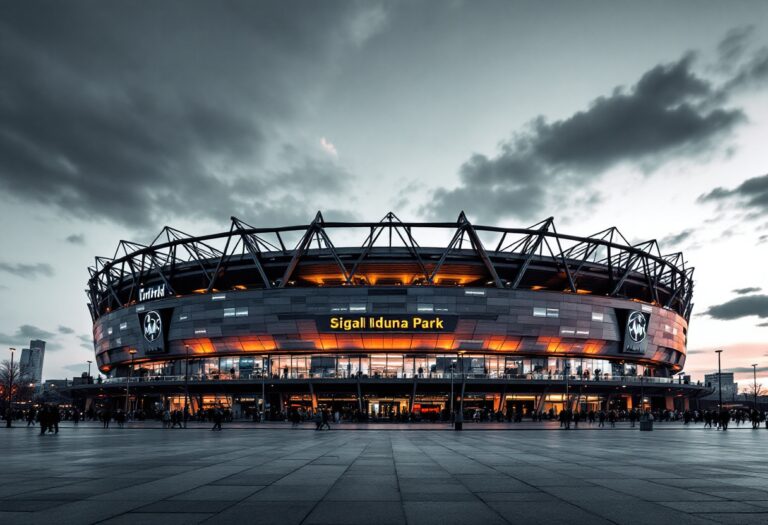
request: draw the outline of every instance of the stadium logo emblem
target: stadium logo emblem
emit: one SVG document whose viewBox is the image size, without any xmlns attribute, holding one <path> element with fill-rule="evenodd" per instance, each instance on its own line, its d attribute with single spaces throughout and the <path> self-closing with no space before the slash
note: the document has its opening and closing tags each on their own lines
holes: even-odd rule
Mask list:
<svg viewBox="0 0 768 525">
<path fill-rule="evenodd" d="M 149 342 L 155 342 L 162 333 L 162 323 L 160 315 L 157 311 L 150 311 L 145 315 L 143 325 L 143 331 L 145 339 Z"/>
<path fill-rule="evenodd" d="M 647 323 L 645 315 L 637 311 L 633 311 L 629 317 L 627 325 L 629 335 L 632 340 L 637 343 L 641 342 L 646 338 L 647 330 L 646 323 Z"/>
</svg>

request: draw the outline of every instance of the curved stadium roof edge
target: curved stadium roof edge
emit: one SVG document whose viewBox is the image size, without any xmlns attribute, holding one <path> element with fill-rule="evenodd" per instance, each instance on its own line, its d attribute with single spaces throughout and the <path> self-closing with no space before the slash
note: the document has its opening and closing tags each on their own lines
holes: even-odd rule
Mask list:
<svg viewBox="0 0 768 525">
<path fill-rule="evenodd" d="M 558 233 L 552 216 L 527 228 L 510 228 L 470 224 L 463 211 L 455 222 L 402 222 L 391 211 L 379 222 L 326 222 L 319 211 L 310 224 L 269 228 L 256 228 L 233 216 L 228 231 L 195 237 L 166 226 L 149 246 L 121 240 L 112 258 L 97 257 L 90 273 L 88 293 L 94 319 L 105 312 L 134 302 L 140 286 L 163 283 L 175 294 L 215 290 L 244 278 L 248 288 L 276 288 L 324 285 L 377 286 L 368 274 L 375 271 L 387 273 L 386 265 L 407 277 L 405 283 L 383 278 L 380 285 L 458 285 L 600 294 L 629 298 L 671 308 L 687 319 L 692 308 L 693 268 L 687 267 L 681 252 L 662 255 L 657 242 L 652 240 L 631 245 L 616 227 L 611 227 L 586 237 Z M 335 229 L 361 229 L 364 233 L 362 243 L 354 246 L 336 246 L 328 232 Z M 421 246 L 417 239 L 419 230 L 442 229 L 451 234 L 446 246 Z M 293 248 L 286 247 L 287 233 L 301 236 Z M 337 279 L 317 280 L 317 275 L 326 274 L 337 272 Z M 446 278 L 463 273 L 467 273 L 466 279 Z"/>
</svg>

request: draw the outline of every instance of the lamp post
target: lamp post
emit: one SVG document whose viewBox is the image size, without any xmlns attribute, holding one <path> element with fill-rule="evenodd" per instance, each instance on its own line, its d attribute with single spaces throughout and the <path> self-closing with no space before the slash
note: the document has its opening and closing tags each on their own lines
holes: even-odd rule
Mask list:
<svg viewBox="0 0 768 525">
<path fill-rule="evenodd" d="M 715 351 L 718 357 L 718 379 L 719 401 L 719 407 L 718 405 L 719 410 L 722 410 L 722 389 L 721 366 L 721 358 L 722 348 Z"/>
<path fill-rule="evenodd" d="M 129 399 L 130 395 L 129 390 L 130 386 L 130 382 L 132 378 L 132 374 L 134 362 L 134 357 L 137 351 L 136 349 L 130 349 L 129 353 L 131 356 L 131 364 L 129 370 L 129 374 L 127 378 L 126 387 L 126 395 L 125 406 L 124 410 L 126 418 L 128 417 Z"/>
<path fill-rule="evenodd" d="M 454 381 L 453 374 L 455 367 L 455 362 L 452 362 L 449 367 L 450 373 L 451 383 L 451 387 L 450 410 L 450 417 L 453 418 L 454 412 Z"/>
<path fill-rule="evenodd" d="M 88 373 L 87 377 L 90 384 L 91 381 L 91 372 L 90 374 L 91 368 L 92 360 L 87 360 L 88 366 Z"/>
<path fill-rule="evenodd" d="M 569 375 L 570 365 L 566 364 L 564 367 L 565 383 L 565 401 L 564 405 L 566 410 L 570 409 L 569 396 Z"/>
<path fill-rule="evenodd" d="M 13 416 L 12 405 L 13 388 L 14 374 L 14 354 L 16 349 L 11 347 L 9 349 L 11 353 L 11 357 L 9 373 L 8 400 L 8 406 L 6 414 L 6 427 L 12 427 L 12 420 Z"/>
<path fill-rule="evenodd" d="M 187 429 L 188 409 L 189 393 L 188 388 L 189 372 L 188 368 L 189 362 L 189 353 L 190 347 L 189 345 L 185 345 L 185 384 L 185 397 L 183 415 L 183 420 L 184 428 Z"/>
<path fill-rule="evenodd" d="M 756 379 L 756 370 L 757 364 L 752 364 L 753 369 L 753 373 L 754 403 L 754 408 L 756 412 L 757 410 L 758 405 L 757 403 L 757 399 L 758 395 Z"/>
</svg>

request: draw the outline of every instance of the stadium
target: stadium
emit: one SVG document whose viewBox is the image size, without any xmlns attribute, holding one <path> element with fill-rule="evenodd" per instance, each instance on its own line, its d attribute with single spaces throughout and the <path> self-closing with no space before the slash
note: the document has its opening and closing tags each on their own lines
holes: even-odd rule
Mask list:
<svg viewBox="0 0 768 525">
<path fill-rule="evenodd" d="M 311 224 L 260 229 L 233 217 L 228 231 L 195 237 L 167 227 L 147 246 L 121 240 L 112 258 L 96 257 L 87 288 L 98 369 L 108 377 L 100 383 L 78 387 L 78 394 L 99 402 L 145 410 L 190 406 L 194 412 L 221 405 L 243 415 L 259 413 L 274 417 L 295 409 L 323 408 L 364 417 L 438 418 L 456 409 L 525 415 L 570 407 L 585 410 L 647 408 L 687 408 L 689 401 L 705 392 L 682 377 L 693 289 L 693 268 L 687 267 L 681 253 L 662 255 L 655 240 L 631 245 L 615 227 L 586 237 L 558 233 L 552 217 L 526 229 L 472 225 L 462 211 L 456 222 L 402 222 L 391 212 L 378 222 L 329 222 L 318 212 Z"/>
</svg>

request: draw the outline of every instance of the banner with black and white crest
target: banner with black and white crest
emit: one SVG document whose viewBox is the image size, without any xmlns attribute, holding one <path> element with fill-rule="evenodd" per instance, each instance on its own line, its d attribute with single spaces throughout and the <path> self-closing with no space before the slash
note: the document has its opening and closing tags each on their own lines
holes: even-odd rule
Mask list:
<svg viewBox="0 0 768 525">
<path fill-rule="evenodd" d="M 166 308 L 151 310 L 139 313 L 139 323 L 142 343 L 145 355 L 163 353 L 167 351 L 168 336 L 173 310 L 173 308 Z"/>
<path fill-rule="evenodd" d="M 636 310 L 617 310 L 618 321 L 624 325 L 624 334 L 622 350 L 625 353 L 632 353 L 641 354 L 645 353 L 648 344 L 650 321 L 650 314 Z"/>
</svg>

